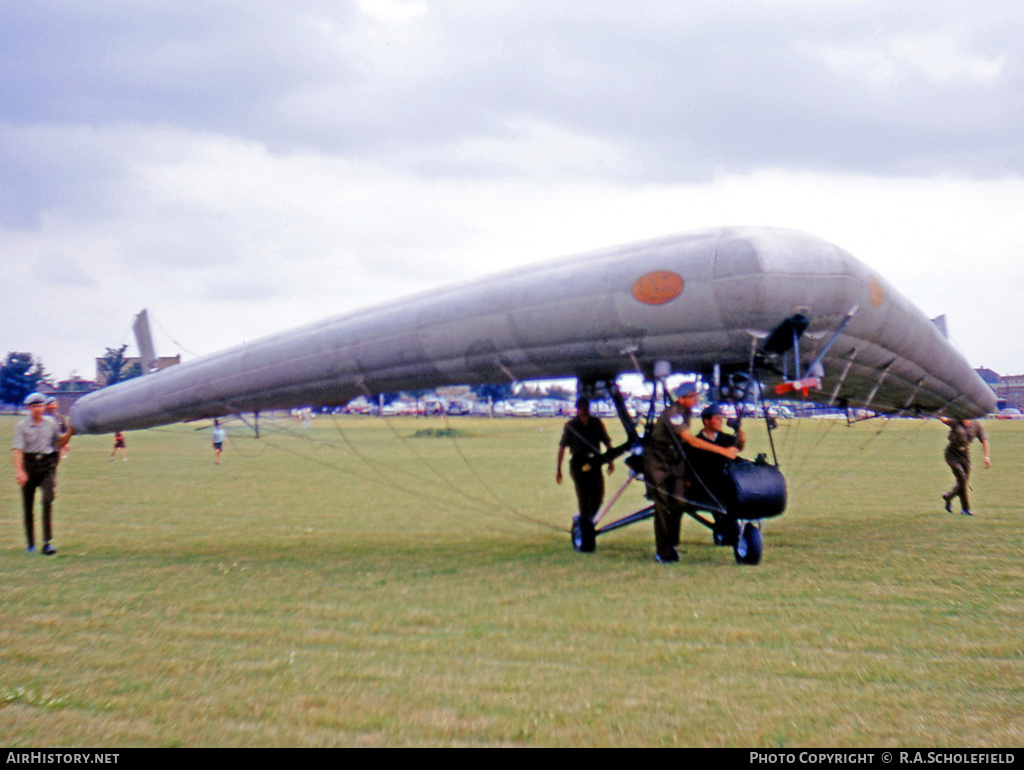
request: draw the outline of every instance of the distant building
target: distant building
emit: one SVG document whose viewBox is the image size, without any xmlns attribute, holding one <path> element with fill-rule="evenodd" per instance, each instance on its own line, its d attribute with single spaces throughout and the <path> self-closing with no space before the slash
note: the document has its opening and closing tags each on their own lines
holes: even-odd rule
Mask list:
<svg viewBox="0 0 1024 770">
<path fill-rule="evenodd" d="M 1001 376 L 996 372 L 990 369 L 983 367 L 975 368 L 975 371 L 981 378 L 985 382 L 993 387 L 1001 381 Z"/>
<path fill-rule="evenodd" d="M 1024 411 L 1024 375 L 1012 375 L 1001 377 L 999 383 L 993 386 L 996 393 L 998 406 L 1000 409 L 1008 407 L 1015 407 Z"/>
<path fill-rule="evenodd" d="M 1001 410 L 1008 407 L 1014 407 L 1024 411 L 1024 374 L 1012 375 L 1000 375 L 992 370 L 985 368 L 979 368 L 975 370 L 978 374 L 995 392 L 997 399 L 997 408 Z"/>
<path fill-rule="evenodd" d="M 74 376 L 69 379 L 58 382 L 56 388 L 47 385 L 45 391 L 41 386 L 40 391 L 57 398 L 59 414 L 67 414 L 74 403 L 81 397 L 98 389 L 99 385 L 95 382 Z"/>
<path fill-rule="evenodd" d="M 153 365 L 153 371 L 158 371 L 181 363 L 181 355 L 174 356 L 166 356 L 155 359 Z M 96 381 L 99 387 L 106 387 L 106 378 L 102 370 L 102 363 L 105 359 L 101 357 L 96 357 Z M 139 357 L 125 357 L 126 366 L 130 367 L 137 366 L 141 368 L 141 361 Z"/>
</svg>

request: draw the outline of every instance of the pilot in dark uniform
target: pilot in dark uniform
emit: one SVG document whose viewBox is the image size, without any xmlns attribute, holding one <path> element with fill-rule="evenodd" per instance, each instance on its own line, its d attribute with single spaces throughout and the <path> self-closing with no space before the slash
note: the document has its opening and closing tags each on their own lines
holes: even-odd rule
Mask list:
<svg viewBox="0 0 1024 770">
<path fill-rule="evenodd" d="M 690 454 L 691 468 L 695 477 L 694 482 L 699 493 L 705 490 L 715 497 L 718 502 L 722 502 L 722 491 L 726 462 L 726 458 L 713 452 L 700 450 Z M 746 444 L 746 435 L 739 429 L 735 435 L 723 432 L 725 419 L 718 405 L 710 405 L 700 414 L 703 426 L 696 437 L 722 448 L 735 447 L 742 452 Z"/>
</svg>

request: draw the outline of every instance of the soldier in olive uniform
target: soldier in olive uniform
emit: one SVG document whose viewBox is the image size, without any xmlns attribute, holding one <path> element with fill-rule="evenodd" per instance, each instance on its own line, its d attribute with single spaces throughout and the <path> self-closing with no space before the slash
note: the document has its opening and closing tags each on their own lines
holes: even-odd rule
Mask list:
<svg viewBox="0 0 1024 770">
<path fill-rule="evenodd" d="M 968 483 L 971 467 L 969 452 L 969 444 L 976 439 L 982 444 L 985 468 L 991 467 L 990 450 L 986 434 L 980 422 L 974 421 L 939 417 L 950 428 L 947 447 L 945 451 L 945 459 L 953 473 L 956 482 L 952 490 L 942 495 L 946 510 L 952 513 L 951 503 L 954 497 L 959 497 L 962 515 L 973 515 L 969 505 L 968 494 Z"/>
<path fill-rule="evenodd" d="M 676 400 L 662 412 L 655 424 L 644 452 L 644 472 L 648 495 L 654 504 L 654 522 L 656 551 L 655 558 L 660 564 L 680 561 L 677 551 L 681 519 L 686 500 L 684 481 L 685 466 L 684 445 L 712 452 L 729 459 L 735 459 L 739 450 L 735 447 L 721 447 L 693 435 L 690 430 L 691 413 L 697 403 L 698 395 L 694 386 L 684 386 L 675 393 Z"/>
<path fill-rule="evenodd" d="M 556 482 L 561 485 L 563 478 L 562 465 L 566 448 L 571 454 L 569 468 L 576 490 L 581 526 L 586 526 L 600 509 L 604 494 L 604 486 L 600 459 L 602 443 L 611 450 L 611 441 L 603 422 L 590 414 L 589 400 L 582 396 L 577 402 L 577 415 L 565 424 L 559 446 L 557 459 Z M 613 462 L 608 462 L 609 476 L 614 470 Z"/>
</svg>

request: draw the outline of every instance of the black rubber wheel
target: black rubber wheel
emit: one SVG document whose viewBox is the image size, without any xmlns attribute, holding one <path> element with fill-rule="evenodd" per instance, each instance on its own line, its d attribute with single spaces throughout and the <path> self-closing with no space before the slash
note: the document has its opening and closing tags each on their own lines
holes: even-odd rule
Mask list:
<svg viewBox="0 0 1024 770">
<path fill-rule="evenodd" d="M 739 564 L 755 565 L 760 562 L 763 550 L 763 541 L 760 529 L 752 521 L 745 524 L 734 548 L 735 561 Z"/>
<path fill-rule="evenodd" d="M 573 521 L 571 532 L 572 544 L 575 551 L 587 553 L 592 552 L 596 549 L 596 535 L 592 521 L 583 521 L 577 516 Z"/>
</svg>

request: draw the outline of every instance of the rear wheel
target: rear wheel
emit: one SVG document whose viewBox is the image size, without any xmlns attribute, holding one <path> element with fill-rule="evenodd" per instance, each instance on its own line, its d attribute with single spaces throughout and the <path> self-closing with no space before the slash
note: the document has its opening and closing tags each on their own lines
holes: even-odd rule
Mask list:
<svg viewBox="0 0 1024 770">
<path fill-rule="evenodd" d="M 573 521 L 571 532 L 572 544 L 575 551 L 582 552 L 593 552 L 596 547 L 596 535 L 594 526 L 592 521 L 588 520 L 583 520 L 579 517 L 575 517 Z"/>
<path fill-rule="evenodd" d="M 753 522 L 746 522 L 734 547 L 734 554 L 737 564 L 744 564 L 755 565 L 760 562 L 763 550 L 763 541 L 760 529 Z"/>
</svg>

